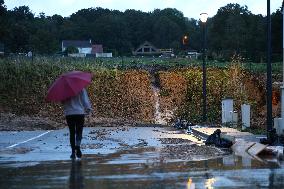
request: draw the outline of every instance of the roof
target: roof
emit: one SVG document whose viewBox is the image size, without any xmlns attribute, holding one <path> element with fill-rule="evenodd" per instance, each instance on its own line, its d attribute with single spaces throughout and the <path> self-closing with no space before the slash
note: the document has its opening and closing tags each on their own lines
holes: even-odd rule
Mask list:
<svg viewBox="0 0 284 189">
<path fill-rule="evenodd" d="M 90 41 L 86 40 L 87 41 L 75 40 L 63 40 L 62 43 L 63 47 L 67 47 L 71 46 L 83 48 L 92 48 L 92 45 Z"/>
<path fill-rule="evenodd" d="M 139 46 L 136 50 L 132 52 L 135 55 L 149 55 L 160 54 L 160 50 L 158 49 L 149 42 L 147 41 L 144 42 L 144 43 Z M 147 52 L 146 50 L 147 48 Z"/>
<path fill-rule="evenodd" d="M 146 41 L 140 45 L 136 50 L 138 50 L 140 48 L 149 46 L 155 49 L 157 49 L 154 45 L 147 41 Z"/>
</svg>

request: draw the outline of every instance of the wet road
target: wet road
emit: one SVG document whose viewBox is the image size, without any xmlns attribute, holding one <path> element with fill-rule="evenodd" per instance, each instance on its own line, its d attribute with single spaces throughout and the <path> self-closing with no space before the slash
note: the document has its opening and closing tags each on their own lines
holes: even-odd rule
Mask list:
<svg viewBox="0 0 284 189">
<path fill-rule="evenodd" d="M 193 151 L 187 154 L 182 151 L 171 151 L 177 147 L 194 145 L 186 140 L 188 136 L 171 130 L 160 128 L 122 128 L 118 129 L 108 128 L 100 128 L 94 129 L 86 128 L 83 143 L 83 150 L 84 156 L 81 160 L 69 161 L 68 133 L 66 129 L 44 133 L 48 131 L 20 132 L 0 132 L 0 174 L 0 189 L 11 188 L 28 189 L 37 188 L 87 188 L 166 188 L 206 188 L 210 189 L 217 188 L 284 188 L 284 162 L 268 159 L 261 161 L 253 159 L 238 157 L 231 154 L 218 157 L 211 155 L 203 156 Z M 194 150 L 200 150 L 197 146 Z M 171 153 L 182 154 L 180 156 Z M 205 158 L 211 156 L 209 160 Z"/>
</svg>

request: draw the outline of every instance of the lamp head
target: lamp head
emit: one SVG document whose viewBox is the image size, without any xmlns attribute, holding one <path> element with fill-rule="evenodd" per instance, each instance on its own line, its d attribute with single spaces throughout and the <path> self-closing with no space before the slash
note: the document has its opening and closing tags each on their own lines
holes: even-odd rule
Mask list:
<svg viewBox="0 0 284 189">
<path fill-rule="evenodd" d="M 206 23 L 207 22 L 208 14 L 206 13 L 201 13 L 200 15 L 200 19 L 202 23 Z"/>
</svg>

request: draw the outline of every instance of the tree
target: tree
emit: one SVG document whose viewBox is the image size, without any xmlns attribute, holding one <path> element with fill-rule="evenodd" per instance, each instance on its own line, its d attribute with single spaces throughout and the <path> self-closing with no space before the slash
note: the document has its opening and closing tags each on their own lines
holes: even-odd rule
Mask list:
<svg viewBox="0 0 284 189">
<path fill-rule="evenodd" d="M 139 45 L 145 41 L 152 41 L 153 37 L 153 32 L 152 30 L 153 22 L 151 18 L 149 13 L 145 13 L 141 11 L 131 10 L 126 10 L 123 15 L 123 19 L 126 24 L 127 29 L 128 31 L 130 43 L 130 47 L 132 50 L 139 46 Z"/>
<path fill-rule="evenodd" d="M 252 56 L 251 52 L 253 43 L 251 42 L 256 42 L 257 40 L 255 36 L 262 38 L 264 37 L 262 32 L 256 24 L 261 24 L 258 21 L 257 16 L 254 20 L 252 13 L 248 10 L 247 6 L 241 6 L 238 4 L 229 4 L 220 8 L 215 16 L 210 20 L 209 27 L 209 47 L 211 51 L 216 53 L 218 56 L 222 56 L 223 58 L 228 59 L 235 53 L 237 53 L 248 57 L 246 58 L 251 58 Z"/>
<path fill-rule="evenodd" d="M 76 47 L 72 46 L 68 46 L 65 50 L 65 53 L 70 54 L 79 53 L 79 51 Z"/>
<path fill-rule="evenodd" d="M 282 57 L 282 53 L 283 47 L 282 40 L 278 40 L 281 39 L 283 36 L 283 25 L 282 27 L 283 21 L 283 17 L 282 13 L 280 9 L 279 8 L 276 12 L 271 15 L 271 23 L 272 37 L 271 35 L 272 41 L 272 53 L 274 54 L 273 57 L 276 61 L 280 61 Z"/>
<path fill-rule="evenodd" d="M 6 12 L 7 10 L 5 5 L 4 4 L 4 0 L 0 0 L 0 16 L 3 16 Z"/>
<path fill-rule="evenodd" d="M 157 9 L 151 12 L 145 12 L 134 10 L 127 10 L 123 12 L 101 8 L 100 7 L 84 9 L 80 10 L 68 17 L 64 18 L 59 15 L 47 16 L 43 13 L 35 17 L 28 6 L 23 6 L 17 7 L 12 10 L 7 10 L 3 0 L 0 0 L 0 41 L 5 44 L 5 49 L 9 49 L 12 52 L 26 52 L 31 50 L 40 54 L 52 54 L 60 50 L 60 45 L 62 40 L 87 40 L 92 39 L 93 43 L 102 44 L 105 50 L 114 52 L 117 55 L 128 55 L 144 41 L 152 42 L 158 48 L 174 48 L 175 52 L 187 49 L 201 50 L 201 33 L 200 22 L 194 19 L 188 19 L 184 17 L 183 13 L 175 9 L 169 8 L 161 10 Z M 246 6 L 241 6 L 238 4 L 229 4 L 219 9 L 216 15 L 208 19 L 207 23 L 208 45 L 208 50 L 216 57 L 220 57 L 225 60 L 230 58 L 233 53 L 238 53 L 247 58 L 253 61 L 260 61 L 265 54 L 266 48 L 266 24 L 265 18 L 261 15 L 253 15 Z M 282 16 L 280 10 L 272 14 L 272 44 L 274 57 L 282 58 L 281 54 L 282 50 Z M 188 43 L 186 49 L 182 44 L 182 38 L 185 34 L 189 37 Z"/>
<path fill-rule="evenodd" d="M 154 22 L 153 32 L 154 40 L 154 44 L 160 47 L 161 48 L 171 48 L 170 44 L 176 41 L 179 42 L 181 38 L 183 35 L 183 33 L 180 27 L 174 22 L 167 17 L 163 16 L 156 20 L 155 24 Z"/>
<path fill-rule="evenodd" d="M 0 0 L 0 42 L 3 42 L 5 38 L 4 36 L 5 36 L 8 31 L 7 30 L 7 18 L 5 17 L 7 17 L 6 13 L 7 15 L 7 10 L 5 5 L 4 4 L 4 0 Z"/>
</svg>

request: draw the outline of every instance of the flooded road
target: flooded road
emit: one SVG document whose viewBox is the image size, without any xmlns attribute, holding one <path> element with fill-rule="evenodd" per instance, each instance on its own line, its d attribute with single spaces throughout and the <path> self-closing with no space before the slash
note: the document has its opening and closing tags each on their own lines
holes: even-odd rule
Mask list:
<svg viewBox="0 0 284 189">
<path fill-rule="evenodd" d="M 97 188 L 115 188 L 188 188 L 205 188 L 209 189 L 218 188 L 279 188 L 284 188 L 284 164 L 279 164 L 276 162 L 268 162 L 262 163 L 258 161 L 245 160 L 239 157 L 229 156 L 222 158 L 200 161 L 193 161 L 165 162 L 161 161 L 141 163 L 135 163 L 135 158 L 139 162 L 143 156 L 146 158 L 146 154 L 136 154 L 127 152 L 107 157 L 90 155 L 81 160 L 71 161 L 61 161 L 43 162 L 33 165 L 33 163 L 27 162 L 19 167 L 17 167 L 17 163 L 11 163 L 2 164 L 0 170 L 1 174 L 0 181 L 0 185 L 1 189 L 8 188 L 17 188 L 21 189 L 26 188 L 66 188 L 75 189 L 84 188 L 88 189 Z M 132 163 L 124 163 L 123 159 L 128 158 L 132 159 Z"/>
<path fill-rule="evenodd" d="M 69 160 L 69 154 L 67 129 L 41 135 L 46 132 L 26 133 L 3 133 L 0 143 L 1 148 L 0 159 L 0 189 L 12 188 L 19 189 L 48 188 L 87 189 L 98 188 L 102 189 L 123 188 L 182 188 L 187 189 L 202 188 L 206 189 L 225 188 L 274 188 L 284 188 L 284 163 L 276 160 L 261 160 L 239 157 L 227 152 L 221 152 L 216 149 L 198 145 L 193 143 L 187 139 L 187 135 L 169 129 L 161 128 L 86 128 L 83 145 L 84 157 L 80 160 Z M 11 142 L 11 135 L 18 146 Z M 25 136 L 24 140 L 19 140 Z M 8 136 L 6 140 L 4 136 Z"/>
</svg>

